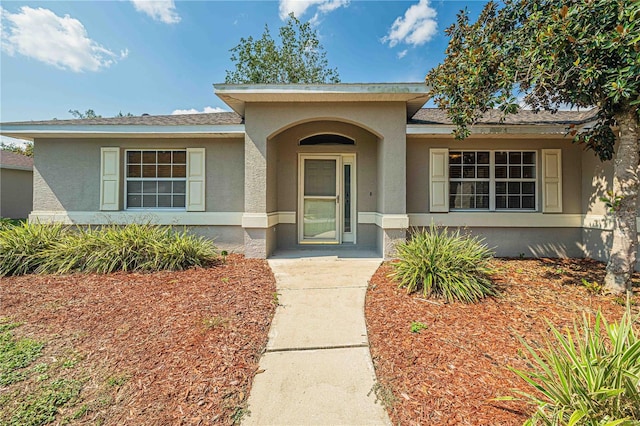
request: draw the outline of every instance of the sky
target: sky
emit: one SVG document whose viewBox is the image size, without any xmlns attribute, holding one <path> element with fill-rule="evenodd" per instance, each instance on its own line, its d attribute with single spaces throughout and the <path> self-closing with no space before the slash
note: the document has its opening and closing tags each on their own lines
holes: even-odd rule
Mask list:
<svg viewBox="0 0 640 426">
<path fill-rule="evenodd" d="M 155 115 L 221 111 L 230 109 L 213 93 L 213 83 L 224 83 L 227 70 L 233 69 L 229 50 L 238 44 L 241 37 L 261 37 L 266 24 L 274 37 L 290 12 L 313 25 L 325 50 L 330 67 L 336 67 L 343 83 L 404 82 L 422 82 L 428 71 L 442 61 L 448 40 L 443 31 L 453 22 L 459 10 L 467 7 L 472 18 L 476 17 L 486 2 L 429 0 L 399 1 L 329 0 L 217 1 L 141 0 L 89 1 L 21 1 L 3 0 L 0 4 L 1 25 L 0 74 L 0 122 L 73 118 L 68 110 L 93 110 L 104 118 L 126 113 Z"/>
</svg>

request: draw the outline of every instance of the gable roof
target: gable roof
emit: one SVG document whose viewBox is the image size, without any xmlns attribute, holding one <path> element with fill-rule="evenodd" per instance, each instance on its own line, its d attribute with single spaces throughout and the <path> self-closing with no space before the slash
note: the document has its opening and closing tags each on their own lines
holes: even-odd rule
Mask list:
<svg viewBox="0 0 640 426">
<path fill-rule="evenodd" d="M 4 150 L 0 150 L 0 168 L 12 169 L 25 170 L 33 170 L 33 158 L 27 156 Z"/>
<path fill-rule="evenodd" d="M 477 124 L 500 125 L 559 125 L 582 124 L 595 120 L 598 110 L 594 107 L 593 109 L 582 111 L 557 111 L 555 114 L 548 111 L 543 111 L 535 112 L 531 110 L 521 110 L 516 114 L 510 114 L 505 117 L 501 111 L 496 109 L 487 111 Z M 408 124 L 421 124 L 428 125 L 430 124 L 449 125 L 453 124 L 447 115 L 447 111 L 436 108 L 422 108 L 408 122 Z"/>
</svg>

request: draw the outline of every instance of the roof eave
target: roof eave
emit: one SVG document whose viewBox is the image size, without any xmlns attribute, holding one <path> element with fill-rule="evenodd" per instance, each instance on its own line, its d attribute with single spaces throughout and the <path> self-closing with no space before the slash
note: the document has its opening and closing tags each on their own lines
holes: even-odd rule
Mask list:
<svg viewBox="0 0 640 426">
<path fill-rule="evenodd" d="M 4 125 L 0 130 L 0 135 L 29 140 L 40 138 L 71 137 L 87 137 L 91 138 L 115 136 L 136 138 L 153 137 L 205 137 L 209 136 L 230 137 L 239 137 L 244 135 L 245 129 L 244 124 L 232 125 L 152 126 L 95 125 L 80 126 L 76 125 L 37 125 L 21 124 L 19 125 Z"/>
</svg>

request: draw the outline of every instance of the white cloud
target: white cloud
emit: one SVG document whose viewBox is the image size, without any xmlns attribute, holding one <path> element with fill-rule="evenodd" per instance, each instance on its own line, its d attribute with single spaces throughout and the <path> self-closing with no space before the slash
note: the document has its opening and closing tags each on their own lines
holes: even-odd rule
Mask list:
<svg viewBox="0 0 640 426">
<path fill-rule="evenodd" d="M 348 6 L 350 0 L 279 0 L 279 14 L 281 19 L 285 20 L 289 14 L 293 12 L 295 16 L 299 18 L 304 15 L 309 8 L 316 6 L 316 12 L 314 16 L 310 21 L 317 23 L 321 15 L 329 13 L 339 8 Z"/>
<path fill-rule="evenodd" d="M 134 6 L 137 11 L 145 13 L 155 20 L 163 22 L 168 24 L 172 24 L 180 22 L 181 18 L 178 14 L 175 8 L 175 4 L 174 0 L 131 0 Z"/>
<path fill-rule="evenodd" d="M 405 57 L 408 52 L 408 49 L 404 49 L 406 50 L 403 50 L 397 54 L 398 59 L 401 59 Z"/>
<path fill-rule="evenodd" d="M 88 37 L 87 31 L 81 22 L 67 15 L 60 17 L 48 9 L 23 6 L 18 13 L 11 13 L 0 6 L 1 23 L 0 27 L 2 50 L 12 56 L 16 53 L 35 59 L 62 69 L 68 69 L 75 72 L 92 71 L 97 71 L 102 68 L 107 68 L 128 55 L 128 50 L 121 51 L 119 55 L 104 47 Z"/>
<path fill-rule="evenodd" d="M 181 115 L 192 114 L 213 113 L 228 112 L 228 111 L 222 108 L 218 107 L 213 107 L 207 106 L 201 111 L 199 111 L 194 108 L 190 109 L 179 109 L 175 110 L 170 114 L 173 115 Z"/>
<path fill-rule="evenodd" d="M 431 7 L 429 0 L 420 0 L 418 4 L 414 4 L 407 9 L 403 17 L 397 17 L 386 36 L 381 39 L 383 43 L 388 42 L 390 47 L 393 47 L 399 43 L 404 43 L 416 46 L 423 44 L 430 40 L 437 32 L 436 10 Z"/>
</svg>

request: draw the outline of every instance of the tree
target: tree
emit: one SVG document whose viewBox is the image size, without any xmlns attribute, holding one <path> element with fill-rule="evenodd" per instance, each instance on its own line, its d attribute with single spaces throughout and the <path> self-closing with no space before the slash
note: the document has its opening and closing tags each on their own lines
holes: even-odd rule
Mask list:
<svg viewBox="0 0 640 426">
<path fill-rule="evenodd" d="M 317 32 L 311 28 L 309 23 L 301 23 L 291 12 L 285 25 L 279 29 L 279 43 L 273 39 L 267 25 L 261 38 L 256 40 L 251 37 L 240 39 L 240 43 L 231 49 L 231 61 L 235 63 L 235 70 L 227 72 L 225 80 L 226 84 L 236 84 L 301 83 L 305 84 L 322 83 L 340 83 L 337 69 L 329 68 L 325 52 L 318 39 Z"/>
<path fill-rule="evenodd" d="M 95 113 L 94 110 L 90 109 L 86 110 L 83 114 L 78 110 L 71 110 L 71 109 L 68 111 L 74 118 L 79 119 L 87 119 L 98 118 L 102 118 L 102 116 Z"/>
<path fill-rule="evenodd" d="M 640 2 L 636 0 L 505 0 L 501 7 L 492 1 L 486 5 L 476 22 L 471 24 L 465 10 L 459 13 L 456 22 L 445 31 L 451 37 L 444 62 L 429 72 L 426 78 L 437 105 L 448 110 L 448 114 L 457 128 L 453 133 L 458 139 L 470 135 L 469 128 L 488 108 L 499 108 L 506 114 L 517 112 L 519 107 L 514 92 L 523 93 L 525 103 L 535 110 L 557 111 L 563 103 L 583 107 L 597 106 L 599 110 L 596 125 L 588 130 L 569 129 L 574 141 L 582 143 L 603 161 L 614 159 L 613 190 L 605 200 L 614 218 L 613 239 L 605 282 L 606 290 L 617 294 L 631 289 L 630 278 L 635 266 L 637 247 L 636 219 L 639 182 L 639 142 L 638 137 L 640 94 Z"/>
<path fill-rule="evenodd" d="M 0 150 L 13 152 L 14 153 L 23 155 L 33 157 L 33 142 L 29 141 L 25 141 L 21 144 L 11 142 L 7 143 L 4 142 L 0 143 Z"/>
</svg>

